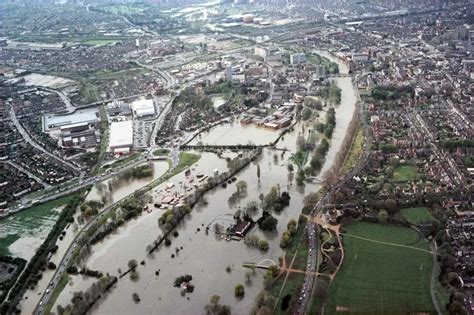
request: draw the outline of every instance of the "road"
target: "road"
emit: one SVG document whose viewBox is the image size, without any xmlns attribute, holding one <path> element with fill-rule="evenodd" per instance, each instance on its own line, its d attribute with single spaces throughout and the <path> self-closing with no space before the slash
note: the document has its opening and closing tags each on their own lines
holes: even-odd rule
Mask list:
<svg viewBox="0 0 474 315">
<path fill-rule="evenodd" d="M 370 139 L 369 127 L 366 118 L 364 105 L 359 106 L 360 115 L 364 132 L 364 147 L 361 156 L 353 168 L 336 183 L 331 186 L 328 191 L 313 208 L 310 214 L 306 228 L 306 233 L 308 237 L 309 251 L 307 262 L 307 267 L 303 287 L 298 300 L 298 308 L 295 314 L 305 314 L 310 300 L 311 294 L 314 290 L 314 280 L 317 269 L 317 245 L 315 233 L 315 224 L 313 219 L 323 208 L 344 184 L 360 172 L 368 159 L 369 155 Z M 358 93 L 356 86 L 355 88 L 356 93 Z M 360 97 L 358 94 L 358 98 L 360 101 Z"/>
<path fill-rule="evenodd" d="M 65 104 L 68 112 L 70 113 L 74 112 L 76 108 L 73 106 L 70 100 L 63 91 L 61 91 L 45 87 L 42 87 L 42 89 L 43 89 L 50 92 L 56 93 L 61 99 Z"/>
<path fill-rule="evenodd" d="M 51 280 L 47 290 L 43 294 L 38 305 L 36 307 L 33 314 L 38 315 L 43 314 L 44 306 L 48 304 L 50 298 L 65 271 L 69 261 L 75 250 L 79 242 L 86 232 L 106 214 L 131 196 L 132 195 L 128 195 L 108 206 L 99 212 L 94 219 L 88 222 L 76 235 L 66 251 Z M 176 147 L 171 149 L 170 155 L 172 160 L 172 167 L 167 171 L 170 172 L 179 164 L 179 152 Z M 147 191 L 147 186 L 146 186 L 134 192 Z M 114 175 L 110 174 L 110 175 L 102 177 L 102 180 Z"/>
<path fill-rule="evenodd" d="M 35 180 L 46 188 L 52 187 L 41 179 L 24 168 L 17 164 L 12 161 L 5 161 L 1 163 L 3 163 L 8 164 L 13 167 L 26 174 L 31 178 Z"/>
<path fill-rule="evenodd" d="M 78 184 L 71 187 L 66 186 L 58 188 L 55 191 L 37 198 L 34 201 L 30 199 L 25 201 L 23 206 L 18 206 L 20 207 L 10 209 L 7 215 L 11 215 L 28 208 L 33 205 L 44 203 L 57 199 L 61 197 L 69 195 L 82 189 L 93 185 L 98 182 L 100 182 L 110 178 L 130 168 L 132 168 L 146 161 L 148 156 L 144 153 L 140 158 L 122 166 L 116 169 L 113 173 L 100 175 L 83 179 Z"/>
<path fill-rule="evenodd" d="M 18 121 L 14 110 L 11 106 L 10 113 L 10 117 L 15 126 L 25 141 L 38 150 L 42 152 L 52 158 L 58 161 L 62 164 L 67 166 L 69 168 L 81 173 L 81 169 L 77 166 L 48 151 L 38 144 L 32 139 L 28 133 Z"/>
</svg>

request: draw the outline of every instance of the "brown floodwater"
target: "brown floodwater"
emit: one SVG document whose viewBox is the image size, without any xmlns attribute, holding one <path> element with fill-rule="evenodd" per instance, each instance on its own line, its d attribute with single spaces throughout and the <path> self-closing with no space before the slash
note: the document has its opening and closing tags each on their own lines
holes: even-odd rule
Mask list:
<svg viewBox="0 0 474 315">
<path fill-rule="evenodd" d="M 95 246 L 86 263 L 89 269 L 96 269 L 118 276 L 118 269 L 126 270 L 129 259 L 135 259 L 139 262 L 144 261 L 145 265 L 138 264 L 139 281 L 133 281 L 127 276 L 120 280 L 111 292 L 91 309 L 92 314 L 202 314 L 211 294 L 221 295 L 221 303 L 231 306 L 233 314 L 248 314 L 254 305 L 256 295 L 263 289 L 262 271 L 257 271 L 250 284 L 245 286 L 245 297 L 241 301 L 234 297 L 234 287 L 239 283 L 245 284 L 245 273 L 249 270 L 240 266 L 244 262 L 258 262 L 264 259 L 270 259 L 278 263 L 278 257 L 284 255 L 279 245 L 281 235 L 290 219 L 297 219 L 301 211 L 304 197 L 307 193 L 318 190 L 320 184 L 306 184 L 304 188 L 298 187 L 290 178 L 286 165 L 289 157 L 288 151 L 282 158 L 282 151 L 265 149 L 259 159 L 247 167 L 237 175 L 237 180 L 245 180 L 248 186 L 246 197 L 231 207 L 228 203 L 228 198 L 236 189 L 235 182 L 224 188 L 220 187 L 206 194 L 207 204 L 196 206 L 193 211 L 177 228 L 180 235 L 176 238 L 172 237 L 172 244 L 169 248 L 161 247 L 152 257 L 147 256 L 145 248 L 162 233 L 157 222 L 163 210 L 154 209 L 151 213 L 144 212 L 140 217 L 126 224 Z M 280 213 L 275 215 L 278 220 L 277 232 L 265 233 L 256 228 L 250 232 L 268 240 L 271 249 L 264 253 L 241 242 L 224 240 L 212 234 L 212 224 L 217 223 L 228 226 L 236 210 L 253 200 L 258 201 L 259 194 L 265 194 L 277 183 L 282 190 L 288 190 L 291 197 L 290 205 Z M 323 172 L 331 166 L 334 158 L 339 149 L 355 109 L 356 95 L 350 78 L 336 78 L 336 82 L 342 88 L 342 102 L 336 109 L 336 126 L 326 161 L 323 166 Z M 229 134 L 225 137 L 214 136 L 214 145 L 225 139 L 238 139 L 246 144 L 250 140 L 257 144 L 265 143 L 278 133 L 267 135 L 253 127 L 246 136 L 242 136 L 242 127 L 236 121 L 238 132 L 234 133 L 233 128 L 220 127 Z M 220 172 L 227 170 L 226 160 L 211 153 L 203 153 L 198 163 L 191 168 L 193 176 L 199 174 L 212 175 L 216 169 Z M 87 289 L 91 282 L 81 276 L 75 276 L 72 285 L 67 285 L 56 303 L 64 306 L 70 302 L 73 292 Z M 172 287 L 175 277 L 185 274 L 192 274 L 195 291 L 183 298 L 180 294 L 180 289 Z M 170 192 L 166 192 L 167 182 L 155 188 L 152 194 L 157 200 L 164 195 L 179 191 L 185 181 L 185 177 L 182 172 L 169 181 L 176 185 Z M 284 146 L 292 149 L 302 125 L 298 123 L 292 132 L 285 135 Z M 137 293 L 142 301 L 137 304 L 132 301 L 132 293 Z M 170 258 L 176 247 L 184 247 L 175 258 Z M 261 178 L 257 179 L 257 164 L 261 165 Z M 204 228 L 211 224 L 210 234 L 206 235 Z M 226 272 L 226 266 L 231 266 L 232 272 Z M 140 187 L 132 186 L 131 192 Z M 213 134 L 213 129 L 206 136 Z M 154 275 L 159 269 L 159 276 Z M 118 200 L 120 196 L 113 196 Z"/>
</svg>

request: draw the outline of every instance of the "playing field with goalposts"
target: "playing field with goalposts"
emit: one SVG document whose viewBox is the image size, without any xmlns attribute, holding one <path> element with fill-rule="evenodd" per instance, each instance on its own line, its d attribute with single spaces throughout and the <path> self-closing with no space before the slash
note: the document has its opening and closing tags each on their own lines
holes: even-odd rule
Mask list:
<svg viewBox="0 0 474 315">
<path fill-rule="evenodd" d="M 430 281 L 432 269 L 432 256 L 427 242 L 411 229 L 379 224 L 358 222 L 344 227 L 343 236 L 345 259 L 329 290 L 329 298 L 325 313 L 330 314 L 341 312 L 355 312 L 367 314 L 398 314 L 412 312 L 434 312 L 430 291 Z"/>
</svg>

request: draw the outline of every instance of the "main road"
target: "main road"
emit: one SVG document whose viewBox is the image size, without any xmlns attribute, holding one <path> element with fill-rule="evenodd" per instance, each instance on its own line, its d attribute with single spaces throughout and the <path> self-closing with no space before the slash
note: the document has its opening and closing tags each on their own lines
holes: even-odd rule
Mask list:
<svg viewBox="0 0 474 315">
<path fill-rule="evenodd" d="M 324 195 L 313 208 L 310 214 L 306 228 L 306 233 L 308 237 L 309 251 L 307 262 L 307 268 L 304 281 L 303 288 L 300 293 L 298 301 L 298 308 L 295 314 L 304 314 L 310 301 L 311 295 L 314 288 L 314 280 L 317 269 L 317 253 L 315 231 L 314 217 L 322 210 L 324 206 L 330 202 L 331 197 L 335 195 L 339 189 L 362 170 L 369 156 L 370 136 L 369 127 L 366 119 L 365 108 L 361 102 L 359 105 L 360 116 L 364 133 L 364 145 L 362 154 L 354 167 L 337 182 L 329 187 L 328 191 Z M 357 87 L 356 89 L 356 93 L 358 93 Z M 360 101 L 360 97 L 358 94 L 358 98 Z"/>
<path fill-rule="evenodd" d="M 47 290 L 43 294 L 38 305 L 36 307 L 33 314 L 38 315 L 43 314 L 44 308 L 48 303 L 61 278 L 67 270 L 65 270 L 78 244 L 82 237 L 88 237 L 84 235 L 94 224 L 99 222 L 99 220 L 111 210 L 132 196 L 133 194 L 124 197 L 108 206 L 102 210 L 78 232 L 67 249 L 56 270 L 51 280 Z M 170 155 L 172 161 L 172 165 L 168 172 L 172 172 L 179 162 L 179 152 L 176 148 L 172 148 Z M 134 193 L 142 191 L 148 191 L 148 185 L 135 191 Z"/>
<path fill-rule="evenodd" d="M 67 166 L 69 168 L 74 170 L 78 172 L 82 171 L 79 167 L 52 153 L 48 151 L 34 141 L 18 120 L 16 116 L 16 114 L 13 107 L 11 107 L 10 112 L 10 117 L 13 123 L 25 141 L 38 150 L 42 152 L 52 158 Z"/>
</svg>

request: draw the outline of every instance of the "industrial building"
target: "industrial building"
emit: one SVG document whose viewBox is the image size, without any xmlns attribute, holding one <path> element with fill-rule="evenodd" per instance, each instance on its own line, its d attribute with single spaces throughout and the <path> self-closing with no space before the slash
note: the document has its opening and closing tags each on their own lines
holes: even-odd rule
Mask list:
<svg viewBox="0 0 474 315">
<path fill-rule="evenodd" d="M 295 53 L 290 55 L 290 63 L 293 65 L 297 64 L 301 64 L 306 63 L 306 55 L 303 53 Z"/>
<path fill-rule="evenodd" d="M 255 55 L 259 56 L 263 58 L 265 62 L 276 61 L 281 61 L 281 53 L 278 47 L 274 46 L 264 47 L 266 46 L 257 45 L 254 51 Z"/>
<path fill-rule="evenodd" d="M 141 99 L 131 103 L 130 107 L 132 111 L 134 118 L 139 118 L 148 116 L 152 116 L 156 114 L 155 108 L 153 100 Z"/>
<path fill-rule="evenodd" d="M 78 110 L 72 114 L 62 115 L 45 115 L 43 118 L 43 130 L 47 132 L 53 131 L 57 131 L 61 129 L 76 128 L 78 125 L 85 124 L 88 126 L 96 128 L 98 124 L 99 120 L 99 114 L 97 109 L 92 108 L 88 109 Z"/>
<path fill-rule="evenodd" d="M 133 123 L 130 119 L 126 121 L 114 122 L 111 123 L 110 128 L 109 149 L 115 154 L 128 154 L 133 146 Z"/>
<path fill-rule="evenodd" d="M 113 101 L 107 105 L 107 112 L 109 117 L 118 116 L 127 116 L 132 114 L 132 112 L 130 106 L 126 103 L 122 101 Z"/>
</svg>

